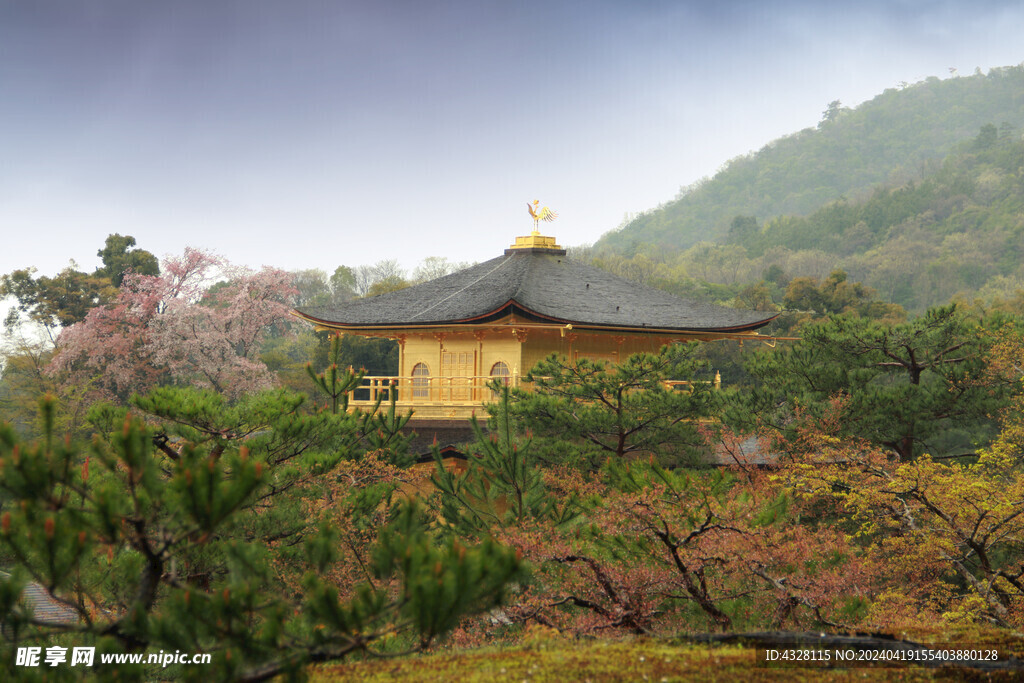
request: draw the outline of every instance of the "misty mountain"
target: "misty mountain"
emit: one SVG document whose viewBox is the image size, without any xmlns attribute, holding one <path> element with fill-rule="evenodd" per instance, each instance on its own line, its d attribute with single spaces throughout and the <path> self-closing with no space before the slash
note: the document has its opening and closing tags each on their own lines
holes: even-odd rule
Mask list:
<svg viewBox="0 0 1024 683">
<path fill-rule="evenodd" d="M 888 90 L 851 110 L 836 102 L 829 104 L 819 125 L 771 142 L 756 153 L 730 160 L 715 176 L 683 189 L 675 199 L 636 217 L 621 229 L 603 235 L 594 248 L 630 256 L 642 245 L 684 249 L 703 241 L 724 241 L 736 216 L 750 216 L 762 222 L 781 216 L 807 216 L 832 201 L 856 202 L 871 196 L 879 186 L 896 187 L 931 176 L 941 165 L 942 159 L 976 137 L 983 126 L 994 125 L 998 135 L 1018 137 L 1024 128 L 1024 64 L 946 79 L 929 78 L 925 81 Z"/>
</svg>

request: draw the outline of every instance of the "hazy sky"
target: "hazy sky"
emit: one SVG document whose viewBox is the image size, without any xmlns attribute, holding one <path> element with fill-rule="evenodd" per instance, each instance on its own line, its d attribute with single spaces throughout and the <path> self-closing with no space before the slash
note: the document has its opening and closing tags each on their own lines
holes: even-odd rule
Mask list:
<svg viewBox="0 0 1024 683">
<path fill-rule="evenodd" d="M 181 252 L 185 245 L 209 248 L 240 264 L 326 269 L 396 257 L 409 268 L 428 255 L 475 261 L 491 258 L 532 227 L 525 204 L 536 198 L 561 214 L 546 230 L 565 245 L 591 242 L 620 223 L 625 213 L 650 209 L 736 156 L 818 122 L 830 100 L 853 106 L 901 83 L 1024 62 L 1024 4 L 1014 1 L 771 2 L 619 0 L 467 1 L 221 0 L 0 0 L 0 273 L 31 264 L 50 275 L 73 258 L 87 271 L 99 265 L 95 253 L 108 233 L 130 234 L 157 256 Z"/>
</svg>

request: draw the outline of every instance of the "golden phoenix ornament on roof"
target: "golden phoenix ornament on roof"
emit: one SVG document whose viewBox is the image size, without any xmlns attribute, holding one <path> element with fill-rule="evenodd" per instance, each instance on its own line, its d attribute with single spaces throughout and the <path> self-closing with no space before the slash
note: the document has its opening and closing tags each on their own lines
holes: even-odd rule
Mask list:
<svg viewBox="0 0 1024 683">
<path fill-rule="evenodd" d="M 557 218 L 557 213 L 553 211 L 548 207 L 539 208 L 539 199 L 527 204 L 529 212 L 534 221 L 534 234 L 539 234 L 539 221 L 550 222 Z"/>
</svg>

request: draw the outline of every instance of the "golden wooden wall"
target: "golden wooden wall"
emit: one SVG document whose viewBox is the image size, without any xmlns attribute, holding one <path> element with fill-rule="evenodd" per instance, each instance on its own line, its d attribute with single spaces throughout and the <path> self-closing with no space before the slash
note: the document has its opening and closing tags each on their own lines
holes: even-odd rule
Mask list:
<svg viewBox="0 0 1024 683">
<path fill-rule="evenodd" d="M 417 364 L 422 363 L 428 367 L 431 377 L 448 376 L 489 376 L 497 362 L 505 362 L 513 375 L 524 375 L 541 360 L 556 352 L 571 359 L 587 358 L 617 362 L 634 353 L 643 352 L 656 352 L 671 339 L 664 337 L 597 332 L 580 332 L 567 331 L 564 335 L 560 329 L 514 328 L 480 328 L 439 333 L 405 333 L 401 350 L 400 375 L 408 378 Z"/>
<path fill-rule="evenodd" d="M 435 377 L 450 373 L 460 376 L 488 376 L 496 363 L 503 360 L 513 372 L 521 366 L 521 345 L 511 331 L 494 332 L 478 330 L 452 333 L 407 335 L 401 351 L 402 357 L 400 364 L 402 376 L 410 376 L 416 363 L 425 363 L 430 371 L 430 376 Z"/>
</svg>

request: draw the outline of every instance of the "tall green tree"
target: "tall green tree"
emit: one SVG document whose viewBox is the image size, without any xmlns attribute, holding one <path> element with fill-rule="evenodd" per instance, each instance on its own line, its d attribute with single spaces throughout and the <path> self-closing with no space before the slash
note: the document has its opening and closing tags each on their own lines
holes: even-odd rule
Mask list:
<svg viewBox="0 0 1024 683">
<path fill-rule="evenodd" d="M 567 450 L 575 449 L 576 456 L 591 463 L 609 457 L 620 459 L 626 456 L 651 455 L 673 463 L 692 462 L 703 447 L 703 440 L 697 431 L 697 421 L 713 414 L 715 402 L 710 381 L 695 381 L 704 365 L 695 358 L 696 344 L 666 346 L 658 354 L 646 353 L 634 354 L 617 364 L 582 359 L 575 361 L 553 355 L 542 361 L 522 378 L 532 390 L 513 389 L 511 411 L 514 419 L 531 429 L 538 445 L 549 459 L 563 459 Z"/>
<path fill-rule="evenodd" d="M 117 296 L 117 289 L 106 276 L 90 275 L 76 269 L 73 263 L 53 277 L 36 276 L 36 268 L 19 269 L 0 276 L 0 297 L 12 296 L 17 302 L 15 309 L 27 315 L 29 319 L 43 327 L 52 341 L 60 327 L 68 327 L 85 319 L 89 311 L 96 307 L 110 302 Z"/>
<path fill-rule="evenodd" d="M 107 237 L 104 247 L 97 252 L 104 264 L 91 274 L 78 270 L 74 261 L 54 277 L 36 276 L 36 269 L 32 267 L 13 271 L 0 277 L 0 298 L 10 296 L 17 300 L 16 310 L 27 315 L 29 319 L 45 328 L 52 341 L 58 328 L 65 328 L 84 320 L 90 310 L 113 301 L 126 273 L 133 272 L 145 275 L 159 275 L 159 263 L 154 255 L 142 249 L 130 249 L 136 244 L 135 237 L 112 234 Z"/>
<path fill-rule="evenodd" d="M 531 451 L 532 439 L 521 439 L 515 433 L 511 419 L 510 388 L 496 381 L 492 387 L 498 394 L 491 432 L 485 433 L 474 415 L 470 422 L 477 442 L 464 472 L 459 473 L 445 466 L 438 448 L 433 448 L 436 468 L 431 480 L 439 492 L 431 500 L 448 527 L 461 534 L 472 536 L 510 527 L 521 527 L 530 523 L 549 522 L 559 526 L 574 518 L 578 512 L 575 497 L 560 501 L 551 496 L 543 480 L 543 472 L 537 459 Z"/>
<path fill-rule="evenodd" d="M 764 424 L 790 435 L 795 413 L 818 415 L 826 412 L 830 399 L 838 397 L 844 402 L 844 435 L 862 438 L 887 448 L 906 461 L 926 451 L 939 456 L 971 447 L 970 439 L 979 440 L 992 425 L 992 416 L 997 414 L 1014 389 L 1010 382 L 984 379 L 989 338 L 983 326 L 962 316 L 953 305 L 929 310 L 925 315 L 909 322 L 892 325 L 845 315 L 805 326 L 801 342 L 750 356 L 746 369 L 760 381 L 760 387 L 734 396 L 726 416 L 733 425 L 746 431 Z"/>
<path fill-rule="evenodd" d="M 114 287 L 120 287 L 126 274 L 130 272 L 142 275 L 156 276 L 160 274 L 159 262 L 156 256 L 146 250 L 135 248 L 136 240 L 131 234 L 123 236 L 116 233 L 107 237 L 103 248 L 96 253 L 102 260 L 103 266 L 95 271 L 95 275 L 109 278 Z"/>
</svg>

